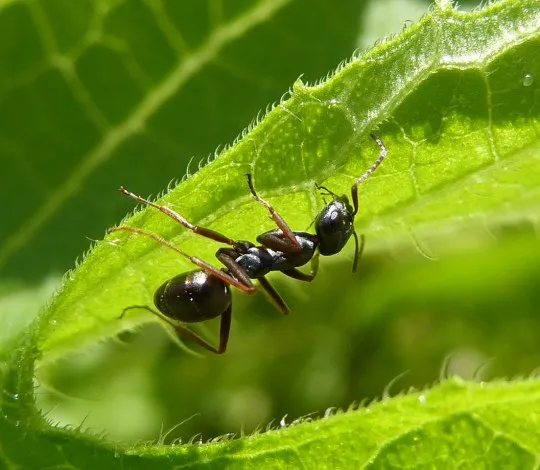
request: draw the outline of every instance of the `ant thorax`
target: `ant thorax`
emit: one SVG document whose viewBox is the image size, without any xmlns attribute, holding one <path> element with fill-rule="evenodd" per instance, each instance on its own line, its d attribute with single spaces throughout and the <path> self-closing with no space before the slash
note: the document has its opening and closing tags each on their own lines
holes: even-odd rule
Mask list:
<svg viewBox="0 0 540 470">
<path fill-rule="evenodd" d="M 305 265 L 312 259 L 318 246 L 318 238 L 306 232 L 293 232 L 301 248 L 299 251 L 284 251 L 266 246 L 253 246 L 236 258 L 235 261 L 245 272 L 252 279 L 258 279 L 273 271 L 281 272 Z M 261 235 L 262 239 L 270 240 L 283 239 L 283 235 L 279 229 L 267 232 Z"/>
</svg>

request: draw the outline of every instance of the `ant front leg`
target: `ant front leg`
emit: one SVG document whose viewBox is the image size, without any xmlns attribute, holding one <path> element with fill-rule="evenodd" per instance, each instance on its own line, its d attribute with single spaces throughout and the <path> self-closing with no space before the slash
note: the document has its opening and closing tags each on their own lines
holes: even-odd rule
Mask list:
<svg viewBox="0 0 540 470">
<path fill-rule="evenodd" d="M 354 256 L 352 272 L 356 272 L 357 266 L 360 259 L 363 253 L 365 244 L 365 238 L 364 234 L 360 234 L 360 245 L 359 242 L 358 237 L 356 233 L 356 231 L 352 231 L 355 241 L 355 254 Z"/>
<path fill-rule="evenodd" d="M 287 246 L 289 250 L 281 250 L 284 251 L 295 252 L 303 250 L 300 242 L 296 238 L 294 233 L 285 221 L 277 212 L 270 203 L 260 197 L 256 191 L 253 185 L 252 178 L 251 174 L 247 174 L 248 185 L 252 194 L 257 201 L 268 209 L 270 216 L 279 228 L 289 243 Z"/>
</svg>

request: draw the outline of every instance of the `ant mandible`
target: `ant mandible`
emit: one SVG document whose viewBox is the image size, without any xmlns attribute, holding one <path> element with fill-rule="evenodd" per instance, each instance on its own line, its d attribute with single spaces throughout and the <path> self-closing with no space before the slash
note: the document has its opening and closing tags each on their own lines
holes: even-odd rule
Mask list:
<svg viewBox="0 0 540 470">
<path fill-rule="evenodd" d="M 290 313 L 287 305 L 265 276 L 272 271 L 278 271 L 297 280 L 312 282 L 317 272 L 319 255 L 328 256 L 340 253 L 352 235 L 355 240 L 355 253 L 353 263 L 354 273 L 364 246 L 364 237 L 362 233 L 360 245 L 354 226 L 354 218 L 358 211 L 358 186 L 367 180 L 386 157 L 387 151 L 382 141 L 373 134 L 369 134 L 380 147 L 379 157 L 372 165 L 351 187 L 352 207 L 346 195 L 339 196 L 322 186 L 316 186 L 334 199 L 324 207 L 314 221 L 316 234 L 291 230 L 285 221 L 268 202 L 258 195 L 253 185 L 251 174 L 247 174 L 248 185 L 253 196 L 259 203 L 267 208 L 278 228 L 259 235 L 256 239 L 261 245 L 257 246 L 248 241 L 234 240 L 216 231 L 192 224 L 176 212 L 166 206 L 155 204 L 121 187 L 119 191 L 124 195 L 138 202 L 154 207 L 184 227 L 199 235 L 230 246 L 230 248 L 219 248 L 215 255 L 225 268 L 218 269 L 198 258 L 190 255 L 158 235 L 138 228 L 123 226 L 111 228 L 109 232 L 126 231 L 148 237 L 186 258 L 199 268 L 173 277 L 161 285 L 154 294 L 154 304 L 158 311 L 146 305 L 134 305 L 124 309 L 121 316 L 131 309 L 144 309 L 161 318 L 174 328 L 177 335 L 192 341 L 211 352 L 221 354 L 226 351 L 231 324 L 232 304 L 230 285 L 249 295 L 255 294 L 256 289 L 251 279 L 256 279 L 283 314 Z M 201 322 L 221 316 L 219 344 L 217 348 L 211 345 L 182 324 Z M 297 269 L 311 260 L 311 274 L 305 274 Z"/>
</svg>

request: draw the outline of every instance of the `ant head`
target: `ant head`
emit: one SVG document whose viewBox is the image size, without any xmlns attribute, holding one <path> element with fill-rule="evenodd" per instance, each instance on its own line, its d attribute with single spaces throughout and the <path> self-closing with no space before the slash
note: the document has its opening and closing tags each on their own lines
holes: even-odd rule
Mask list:
<svg viewBox="0 0 540 470">
<path fill-rule="evenodd" d="M 375 134 L 370 134 L 371 138 L 380 146 L 380 153 L 378 158 L 366 172 L 355 181 L 351 189 L 352 207 L 349 201 L 348 197 L 344 195 L 340 197 L 323 186 L 316 185 L 323 195 L 331 195 L 334 199 L 328 204 L 323 209 L 315 220 L 315 225 L 317 236 L 319 240 L 319 254 L 328 256 L 336 254 L 342 250 L 352 235 L 354 235 L 356 248 L 353 264 L 353 272 L 355 271 L 359 257 L 364 245 L 364 238 L 361 234 L 361 245 L 359 246 L 358 237 L 354 229 L 354 218 L 358 210 L 358 187 L 370 177 L 386 157 L 387 151 L 382 141 Z"/>
<path fill-rule="evenodd" d="M 321 185 L 315 184 L 316 188 L 320 191 L 321 196 L 323 196 L 323 200 L 324 200 L 324 196 L 331 196 L 335 199 L 339 199 L 339 196 L 326 187 Z"/>
<path fill-rule="evenodd" d="M 325 206 L 318 216 L 315 221 L 315 227 L 317 235 L 319 239 L 319 251 L 321 255 L 327 256 L 335 254 L 341 251 L 348 241 L 354 231 L 354 211 L 347 196 L 337 197 Z"/>
</svg>

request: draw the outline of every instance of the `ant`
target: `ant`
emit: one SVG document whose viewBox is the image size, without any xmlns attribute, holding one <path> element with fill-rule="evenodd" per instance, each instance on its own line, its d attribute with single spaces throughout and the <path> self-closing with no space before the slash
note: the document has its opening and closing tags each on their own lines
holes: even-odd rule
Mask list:
<svg viewBox="0 0 540 470">
<path fill-rule="evenodd" d="M 231 324 L 232 302 L 230 285 L 249 295 L 255 294 L 256 289 L 251 279 L 256 279 L 283 314 L 288 314 L 289 310 L 282 298 L 265 277 L 270 271 L 279 271 L 292 278 L 310 283 L 317 274 L 319 255 L 328 256 L 336 254 L 342 250 L 352 235 L 355 240 L 355 252 L 352 271 L 356 270 L 364 245 L 364 234 L 360 236 L 360 245 L 354 226 L 354 218 L 358 211 L 358 186 L 367 180 L 386 157 L 387 151 L 382 141 L 373 134 L 369 134 L 380 148 L 380 155 L 368 170 L 355 181 L 351 189 L 352 207 L 346 195 L 339 196 L 322 186 L 315 186 L 334 199 L 326 205 L 314 220 L 315 234 L 292 230 L 271 204 L 259 196 L 254 187 L 250 173 L 246 175 L 249 188 L 255 200 L 268 209 L 271 218 L 278 228 L 257 236 L 258 247 L 248 241 L 234 240 L 216 231 L 192 224 L 176 212 L 165 206 L 153 203 L 121 187 L 119 191 L 129 198 L 157 209 L 184 227 L 199 235 L 230 246 L 216 250 L 216 257 L 225 267 L 219 269 L 196 257 L 190 255 L 158 235 L 141 229 L 125 226 L 111 228 L 110 232 L 127 231 L 148 237 L 183 256 L 199 268 L 176 276 L 163 283 L 154 293 L 154 303 L 157 311 L 146 305 L 134 305 L 124 309 L 120 318 L 129 310 L 141 308 L 153 313 L 173 327 L 177 335 L 190 340 L 212 353 L 221 354 L 226 351 Z M 182 324 L 201 322 L 221 316 L 219 345 L 215 348 Z M 311 261 L 311 273 L 307 274 L 296 269 Z"/>
</svg>

